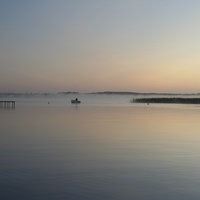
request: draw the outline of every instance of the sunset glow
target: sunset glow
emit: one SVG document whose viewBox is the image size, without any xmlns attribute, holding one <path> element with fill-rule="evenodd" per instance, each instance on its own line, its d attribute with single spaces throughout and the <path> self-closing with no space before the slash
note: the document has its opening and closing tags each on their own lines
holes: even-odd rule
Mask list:
<svg viewBox="0 0 200 200">
<path fill-rule="evenodd" d="M 200 42 L 199 38 L 200 32 L 200 16 L 199 9 L 200 1 L 184 1 L 178 0 L 160 1 L 156 0 L 144 1 L 113 0 L 105 1 L 61 1 L 38 0 L 32 1 L 12 1 L 0 1 L 0 25 L 1 29 L 0 40 L 0 92 L 50 92 L 71 91 L 84 92 L 107 91 L 152 92 L 185 93 L 200 93 L 200 87 L 199 75 L 200 71 Z"/>
</svg>

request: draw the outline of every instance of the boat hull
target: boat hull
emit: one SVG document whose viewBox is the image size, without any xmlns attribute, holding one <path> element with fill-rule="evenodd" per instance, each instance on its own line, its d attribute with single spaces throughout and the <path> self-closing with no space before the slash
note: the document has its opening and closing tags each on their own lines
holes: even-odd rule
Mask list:
<svg viewBox="0 0 200 200">
<path fill-rule="evenodd" d="M 71 103 L 77 104 L 81 103 L 81 101 L 73 100 L 71 100 Z"/>
</svg>

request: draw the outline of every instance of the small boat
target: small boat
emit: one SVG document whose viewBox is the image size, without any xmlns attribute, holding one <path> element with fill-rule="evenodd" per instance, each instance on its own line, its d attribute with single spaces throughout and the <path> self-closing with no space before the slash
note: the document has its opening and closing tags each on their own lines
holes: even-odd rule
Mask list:
<svg viewBox="0 0 200 200">
<path fill-rule="evenodd" d="M 82 102 L 80 101 L 76 98 L 75 100 L 71 100 L 71 103 L 77 103 L 75 104 L 80 103 Z"/>
</svg>

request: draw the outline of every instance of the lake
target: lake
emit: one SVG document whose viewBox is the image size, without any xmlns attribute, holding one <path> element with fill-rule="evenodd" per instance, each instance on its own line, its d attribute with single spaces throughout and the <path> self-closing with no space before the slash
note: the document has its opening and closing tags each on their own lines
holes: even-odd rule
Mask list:
<svg viewBox="0 0 200 200">
<path fill-rule="evenodd" d="M 40 200 L 65 199 L 74 200 L 78 199 L 99 200 L 113 199 L 118 200 L 130 199 L 153 200 L 158 199 L 169 200 L 200 199 L 200 192 L 199 188 L 200 182 L 200 105 L 170 104 L 155 104 L 129 103 L 133 95 L 81 95 L 77 96 L 82 102 L 76 105 L 70 103 L 70 99 L 74 98 L 74 95 L 56 98 L 15 98 L 16 104 L 15 109 L 0 108 L 0 199 L 9 200 L 19 199 L 23 200 L 27 199 Z"/>
</svg>

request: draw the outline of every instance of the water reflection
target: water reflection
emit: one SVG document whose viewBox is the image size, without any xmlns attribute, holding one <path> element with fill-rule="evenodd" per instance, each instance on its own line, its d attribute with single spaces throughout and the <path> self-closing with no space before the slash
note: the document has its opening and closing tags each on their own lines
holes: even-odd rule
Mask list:
<svg viewBox="0 0 200 200">
<path fill-rule="evenodd" d="M 42 105 L 26 106 L 22 105 L 14 112 L 0 112 L 1 124 L 0 139 L 0 184 L 2 191 L 0 195 L 1 199 L 14 199 L 18 198 L 27 199 L 99 199 L 196 199 L 200 197 L 198 186 L 200 182 L 200 159 L 199 155 L 200 149 L 199 121 L 200 113 L 200 107 L 184 105 L 151 105 L 134 104 L 126 105 L 90 105 L 86 104 L 78 105 Z"/>
<path fill-rule="evenodd" d="M 1 110 L 14 110 L 16 108 L 14 107 L 0 107 Z"/>
</svg>

